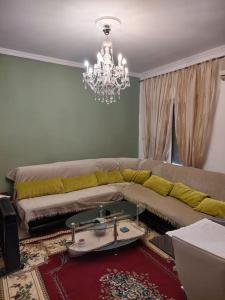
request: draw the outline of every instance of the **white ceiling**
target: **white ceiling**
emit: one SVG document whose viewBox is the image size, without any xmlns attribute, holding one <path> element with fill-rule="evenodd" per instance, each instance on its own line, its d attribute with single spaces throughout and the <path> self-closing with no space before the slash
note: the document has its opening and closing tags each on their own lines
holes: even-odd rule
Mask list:
<svg viewBox="0 0 225 300">
<path fill-rule="evenodd" d="M 0 47 L 33 53 L 82 63 L 87 58 L 91 63 L 95 63 L 95 56 L 101 45 L 104 36 L 95 26 L 94 22 L 96 18 L 108 15 L 120 18 L 122 22 L 122 27 L 112 32 L 114 53 L 122 52 L 127 58 L 129 67 L 132 72 L 141 73 L 152 68 L 172 62 L 225 44 L 225 0 L 0 0 Z"/>
</svg>

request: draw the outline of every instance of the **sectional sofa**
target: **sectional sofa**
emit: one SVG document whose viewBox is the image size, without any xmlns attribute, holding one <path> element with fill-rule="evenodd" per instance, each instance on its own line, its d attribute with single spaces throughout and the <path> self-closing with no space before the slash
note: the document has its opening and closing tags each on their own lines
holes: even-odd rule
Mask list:
<svg viewBox="0 0 225 300">
<path fill-rule="evenodd" d="M 118 201 L 124 199 L 136 203 L 138 202 L 144 204 L 149 214 L 150 219 L 154 216 L 176 228 L 191 224 L 203 218 L 213 218 L 207 214 L 202 213 L 195 210 L 193 208 L 171 196 L 163 196 L 148 188 L 140 184 L 133 182 L 114 182 L 114 183 L 98 185 L 64 193 L 59 193 L 34 197 L 29 197 L 18 201 L 16 193 L 14 193 L 13 200 L 22 223 L 30 232 L 51 222 L 53 224 L 72 214 L 82 210 L 113 201 Z M 52 178 L 68 178 L 103 171 L 122 170 L 127 169 L 150 170 L 153 175 L 162 177 L 173 182 L 181 182 L 216 199 L 225 200 L 225 174 L 201 170 L 196 168 L 177 166 L 155 160 L 131 158 L 101 158 L 62 162 L 38 165 L 19 167 L 12 170 L 8 173 L 7 178 L 12 181 L 15 185 L 19 182 L 27 182 Z"/>
</svg>

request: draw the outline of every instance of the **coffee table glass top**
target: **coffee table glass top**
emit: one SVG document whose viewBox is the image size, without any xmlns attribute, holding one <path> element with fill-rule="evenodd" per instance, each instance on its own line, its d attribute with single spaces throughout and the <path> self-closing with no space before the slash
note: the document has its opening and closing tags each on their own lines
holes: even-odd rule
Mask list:
<svg viewBox="0 0 225 300">
<path fill-rule="evenodd" d="M 142 206 L 131 203 L 127 201 L 117 201 L 115 202 L 103 205 L 100 205 L 96 208 L 86 210 L 78 213 L 71 217 L 66 220 L 66 226 L 72 229 L 74 225 L 79 226 L 90 224 L 95 222 L 96 218 L 105 218 L 116 217 L 119 219 L 128 219 L 133 218 L 142 213 L 146 209 Z"/>
</svg>

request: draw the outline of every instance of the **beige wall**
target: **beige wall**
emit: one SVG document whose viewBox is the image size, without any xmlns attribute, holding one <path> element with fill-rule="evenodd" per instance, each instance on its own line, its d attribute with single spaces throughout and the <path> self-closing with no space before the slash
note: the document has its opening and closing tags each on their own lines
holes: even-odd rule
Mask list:
<svg viewBox="0 0 225 300">
<path fill-rule="evenodd" d="M 204 164 L 204 169 L 216 171 L 225 173 L 225 81 L 221 81 L 221 86 L 220 95 L 215 116 L 214 124 L 210 143 L 208 154 L 205 165 Z"/>
</svg>

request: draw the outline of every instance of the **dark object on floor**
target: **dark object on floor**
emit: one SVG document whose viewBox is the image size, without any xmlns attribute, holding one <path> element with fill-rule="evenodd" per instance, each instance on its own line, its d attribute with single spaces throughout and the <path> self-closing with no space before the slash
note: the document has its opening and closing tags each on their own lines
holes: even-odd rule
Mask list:
<svg viewBox="0 0 225 300">
<path fill-rule="evenodd" d="M 140 216 L 140 220 L 142 221 L 150 227 L 156 231 L 161 234 L 165 234 L 167 231 L 171 231 L 172 230 L 177 229 L 177 228 L 168 222 L 155 215 L 154 214 L 149 212 L 150 211 L 145 210 Z"/>
<path fill-rule="evenodd" d="M 20 262 L 20 255 L 19 244 L 18 233 L 17 218 L 16 213 L 11 203 L 9 198 L 1 198 L 0 201 L 0 244 L 2 251 L 5 266 L 5 270 L 1 270 L 1 274 L 7 274 L 19 270 L 22 266 Z"/>
<path fill-rule="evenodd" d="M 169 231 L 177 229 L 177 228 L 168 222 L 153 214 L 146 210 L 145 212 L 140 215 L 140 220 L 142 221 L 154 230 L 163 235 L 159 236 L 158 236 L 152 239 L 151 242 L 153 244 L 170 256 L 174 258 L 174 252 L 173 250 L 172 239 L 168 236 L 164 234 L 168 231 Z"/>
<path fill-rule="evenodd" d="M 157 236 L 151 240 L 151 243 L 158 247 L 160 249 L 167 254 L 173 258 L 174 258 L 174 251 L 173 247 L 172 238 L 170 236 L 166 235 L 160 235 L 162 236 Z"/>
<path fill-rule="evenodd" d="M 74 212 L 70 212 L 62 215 L 56 215 L 48 217 L 45 217 L 31 221 L 28 223 L 29 227 L 29 233 L 31 234 L 41 232 L 46 232 L 46 230 L 49 230 L 59 228 L 63 226 L 65 226 L 65 222 L 67 219 L 75 214 Z"/>
</svg>

